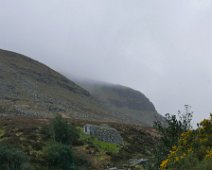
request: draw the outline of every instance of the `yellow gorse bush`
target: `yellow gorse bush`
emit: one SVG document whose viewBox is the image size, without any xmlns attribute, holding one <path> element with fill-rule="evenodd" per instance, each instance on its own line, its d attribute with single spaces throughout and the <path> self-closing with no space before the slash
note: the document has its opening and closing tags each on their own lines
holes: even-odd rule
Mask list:
<svg viewBox="0 0 212 170">
<path fill-rule="evenodd" d="M 160 167 L 161 170 L 172 168 L 176 168 L 181 164 L 183 163 L 184 159 L 188 158 L 191 154 L 192 155 L 192 159 L 196 159 L 197 160 L 202 161 L 206 159 L 211 159 L 211 163 L 212 161 L 212 115 L 211 113 L 210 118 L 211 119 L 206 119 L 201 122 L 199 126 L 196 130 L 189 130 L 186 132 L 182 133 L 178 142 L 177 146 L 173 146 L 169 154 L 166 159 L 161 162 Z"/>
<path fill-rule="evenodd" d="M 167 167 L 168 163 L 169 160 L 167 159 L 165 160 L 163 160 L 160 165 L 161 170 L 162 169 L 165 169 Z"/>
<path fill-rule="evenodd" d="M 206 151 L 206 155 L 205 158 L 207 159 L 211 159 L 212 157 L 212 149 Z"/>
</svg>

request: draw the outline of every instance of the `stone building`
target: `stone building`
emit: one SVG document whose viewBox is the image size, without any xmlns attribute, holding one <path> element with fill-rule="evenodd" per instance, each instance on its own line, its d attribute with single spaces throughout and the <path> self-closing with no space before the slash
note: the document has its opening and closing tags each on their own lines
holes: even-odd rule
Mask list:
<svg viewBox="0 0 212 170">
<path fill-rule="evenodd" d="M 86 124 L 83 129 L 84 129 L 84 133 L 95 137 L 99 140 L 102 141 L 110 143 L 119 144 L 123 144 L 123 140 L 121 136 L 117 130 L 113 128 L 106 125 L 102 125 L 98 126 L 96 125 Z"/>
</svg>

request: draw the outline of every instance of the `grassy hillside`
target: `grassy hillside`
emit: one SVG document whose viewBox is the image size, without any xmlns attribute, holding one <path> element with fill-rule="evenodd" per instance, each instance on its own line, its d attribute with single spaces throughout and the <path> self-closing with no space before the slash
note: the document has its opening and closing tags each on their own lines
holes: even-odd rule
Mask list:
<svg viewBox="0 0 212 170">
<path fill-rule="evenodd" d="M 90 136 L 83 133 L 82 130 L 83 125 L 87 123 L 92 124 L 101 124 L 101 122 L 91 121 L 79 121 L 71 119 L 66 119 L 71 125 L 79 130 L 80 137 L 78 142 L 74 143 L 72 148 L 74 157 L 74 165 L 77 170 L 99 170 L 106 169 L 106 167 L 117 167 L 121 169 L 126 169 L 130 168 L 133 170 L 143 170 L 143 165 L 134 165 L 130 163 L 130 160 L 135 159 L 147 158 L 151 157 L 153 145 L 155 144 L 154 137 L 150 135 L 151 129 L 142 128 L 137 126 L 119 124 L 115 123 L 107 123 L 112 127 L 116 128 L 121 134 L 124 140 L 124 145 L 120 146 L 117 145 L 99 141 L 95 138 Z M 29 159 L 29 165 L 28 170 L 51 170 L 46 166 L 46 161 L 43 155 L 43 148 L 49 144 L 49 138 L 46 132 L 50 123 L 53 119 L 42 119 L 20 118 L 21 117 L 16 118 L 0 118 L 0 145 L 4 143 L 11 147 L 20 149 L 26 154 Z"/>
<path fill-rule="evenodd" d="M 143 94 L 141 92 L 134 90 L 130 88 L 119 85 L 116 85 L 94 81 L 78 81 L 79 85 L 86 89 L 87 90 L 103 105 L 105 109 L 110 110 L 110 111 L 115 117 L 119 117 L 120 121 L 123 122 L 134 123 L 138 124 L 147 125 L 147 126 L 152 125 L 153 121 L 157 119 L 162 120 L 162 116 L 159 115 L 151 101 Z"/>
<path fill-rule="evenodd" d="M 153 121 L 157 118 L 162 118 L 157 113 L 152 103 L 142 93 L 126 87 L 108 84 L 94 83 L 80 83 L 80 86 L 45 65 L 38 62 L 27 57 L 10 51 L 0 50 L 0 115 L 18 115 L 34 117 L 41 116 L 50 117 L 56 113 L 69 117 L 87 120 L 94 120 L 112 122 L 116 122 L 128 124 L 139 124 L 145 126 L 151 126 Z"/>
<path fill-rule="evenodd" d="M 40 63 L 25 56 L 15 53 L 7 51 L 0 50 L 0 115 L 5 115 L 12 114 L 28 116 L 50 116 L 55 113 L 60 113 L 68 116 L 72 116 L 76 118 L 87 119 L 103 119 L 105 114 L 107 114 L 107 112 L 103 110 L 88 92 L 63 76 L 46 66 Z"/>
</svg>

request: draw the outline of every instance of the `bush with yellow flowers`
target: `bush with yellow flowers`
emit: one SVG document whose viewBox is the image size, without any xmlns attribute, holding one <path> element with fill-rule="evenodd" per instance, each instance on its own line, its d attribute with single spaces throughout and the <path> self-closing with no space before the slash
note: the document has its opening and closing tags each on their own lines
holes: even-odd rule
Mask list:
<svg viewBox="0 0 212 170">
<path fill-rule="evenodd" d="M 182 133 L 186 132 L 191 129 L 192 112 L 189 112 L 187 108 L 189 106 L 185 105 L 185 112 L 178 112 L 178 116 L 171 114 L 167 113 L 163 122 L 159 121 L 155 121 L 154 123 L 154 127 L 158 134 L 156 138 L 156 144 L 154 148 L 153 149 L 154 151 L 152 156 L 149 160 L 145 168 L 149 170 L 156 170 L 160 169 L 160 165 L 162 161 L 162 166 L 164 166 L 168 163 L 167 156 L 174 145 L 177 145 Z"/>
<path fill-rule="evenodd" d="M 176 146 L 175 144 L 170 151 L 168 156 L 167 159 L 163 160 L 160 165 L 160 169 L 163 170 L 167 169 L 170 170 L 185 170 L 183 169 L 190 170 L 212 170 L 212 114 L 211 114 L 209 119 L 206 119 L 201 122 L 196 130 L 189 130 L 185 132 L 182 133 L 178 142 Z"/>
</svg>

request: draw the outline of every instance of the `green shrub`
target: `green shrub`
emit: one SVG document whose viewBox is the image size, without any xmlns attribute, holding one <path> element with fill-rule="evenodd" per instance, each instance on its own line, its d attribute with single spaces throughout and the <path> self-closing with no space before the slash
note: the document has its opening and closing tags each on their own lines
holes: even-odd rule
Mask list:
<svg viewBox="0 0 212 170">
<path fill-rule="evenodd" d="M 3 170 L 28 170 L 27 165 L 28 167 L 28 159 L 27 157 L 22 151 L 15 148 L 12 148 L 6 145 L 2 144 L 0 144 L 0 169 Z"/>
<path fill-rule="evenodd" d="M 69 146 L 54 142 L 49 142 L 43 149 L 43 157 L 47 167 L 52 170 L 74 170 L 73 156 L 71 150 L 71 149 Z"/>
<path fill-rule="evenodd" d="M 211 119 L 206 119 L 201 122 L 199 126 L 196 130 L 189 130 L 181 134 L 180 138 L 178 141 L 178 143 L 171 148 L 166 158 L 162 161 L 160 165 L 161 169 L 172 169 L 185 170 L 183 169 L 192 170 L 211 170 L 212 168 L 212 134 L 212 114 L 210 118 Z"/>
<path fill-rule="evenodd" d="M 195 165 L 197 166 L 192 169 L 192 165 L 191 168 L 191 170 L 210 170 L 212 169 L 212 159 L 206 159 L 208 160 L 202 160 L 204 161 L 198 162 L 200 163 Z"/>
<path fill-rule="evenodd" d="M 66 122 L 60 115 L 57 115 L 53 120 L 50 125 L 50 135 L 53 140 L 59 143 L 66 144 L 72 144 L 76 142 L 78 140 L 79 136 L 77 130 Z"/>
<path fill-rule="evenodd" d="M 152 165 L 154 165 L 150 167 L 151 170 L 156 169 L 156 170 L 160 168 L 160 165 L 163 160 L 166 159 L 167 155 L 169 154 L 171 147 L 177 144 L 181 134 L 186 131 L 190 129 L 191 127 L 192 113 L 191 113 L 187 111 L 187 107 L 189 106 L 185 105 L 186 113 L 183 113 L 179 112 L 179 118 L 178 120 L 176 115 L 166 114 L 165 117 L 166 122 L 165 126 L 162 122 L 158 121 L 154 122 L 154 127 L 157 131 L 160 136 L 157 140 L 158 143 L 157 144 L 156 148 L 154 148 L 154 156 Z"/>
</svg>

